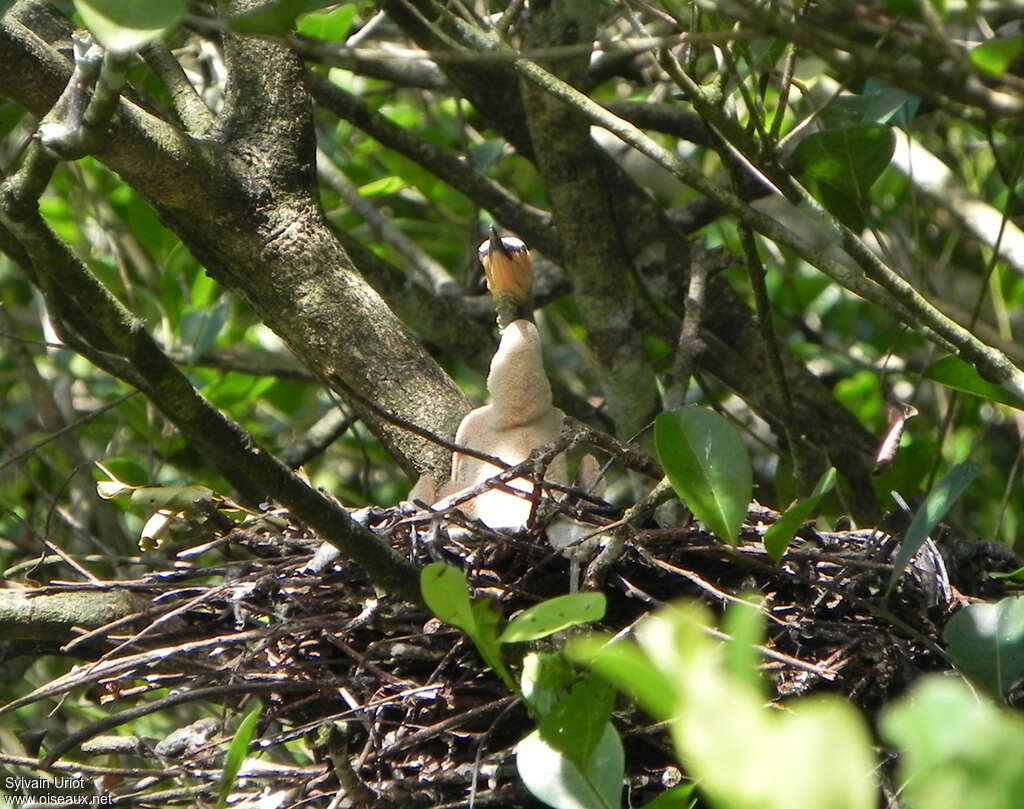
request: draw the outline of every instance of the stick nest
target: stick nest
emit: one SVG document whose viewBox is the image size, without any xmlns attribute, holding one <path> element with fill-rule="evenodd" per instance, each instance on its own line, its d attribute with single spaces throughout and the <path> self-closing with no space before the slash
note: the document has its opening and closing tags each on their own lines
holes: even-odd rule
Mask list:
<svg viewBox="0 0 1024 809">
<path fill-rule="evenodd" d="M 63 723 L 74 735 L 36 740 L 37 757 L 3 756 L 6 767 L 89 778 L 114 806 L 154 807 L 212 805 L 217 799 L 227 747 L 242 715 L 262 704 L 252 742 L 233 790 L 232 806 L 272 807 L 387 806 L 405 807 L 534 806 L 515 773 L 514 745 L 532 728 L 526 712 L 489 671 L 464 636 L 415 607 L 377 597 L 364 575 L 286 514 L 276 530 L 233 530 L 132 581 L 104 582 L 101 588 L 129 590 L 148 604 L 140 613 L 78 638 L 63 649 L 86 662 L 2 710 L 39 702 L 49 709 L 69 697 L 99 708 Z M 778 514 L 753 505 L 737 550 L 726 549 L 694 523 L 664 530 L 650 525 L 637 527 L 606 580 L 608 607 L 603 629 L 620 632 L 666 601 L 690 597 L 721 607 L 745 591 L 763 596 L 768 629 L 763 666 L 781 699 L 820 690 L 842 694 L 871 713 L 924 672 L 948 667 L 940 648 L 941 626 L 959 600 L 995 594 L 986 570 L 1011 569 L 1017 562 L 990 543 L 943 543 L 946 563 L 930 540 L 914 560 L 893 597 L 882 606 L 895 538 L 873 530 L 820 534 L 805 526 L 780 567 L 769 562 L 759 536 Z M 465 567 L 478 593 L 497 598 L 505 615 L 567 590 L 567 563 L 536 535 L 470 537 L 455 545 L 434 518 L 434 533 L 399 509 L 371 510 L 358 515 L 380 536 L 422 566 L 440 555 Z M 612 718 L 625 740 L 631 805 L 639 805 L 682 778 L 665 732 L 623 701 Z M 146 738 L 139 728 L 167 727 L 162 739 Z M 95 584 L 42 587 L 47 592 Z M 31 729 L 22 739 L 31 748 Z"/>
</svg>

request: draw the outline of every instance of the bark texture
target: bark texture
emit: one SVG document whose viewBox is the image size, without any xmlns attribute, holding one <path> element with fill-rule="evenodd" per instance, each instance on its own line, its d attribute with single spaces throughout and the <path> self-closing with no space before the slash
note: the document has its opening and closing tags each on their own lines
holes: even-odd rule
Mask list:
<svg viewBox="0 0 1024 809">
<path fill-rule="evenodd" d="M 206 138 L 195 139 L 132 102 L 122 100 L 107 143 L 96 156 L 151 202 L 165 222 L 217 280 L 242 297 L 306 365 L 344 397 L 355 391 L 351 403 L 411 476 L 448 477 L 449 452 L 375 415 L 364 403 L 375 402 L 379 408 L 450 439 L 469 406 L 464 396 L 357 270 L 324 219 L 316 197 L 312 116 L 301 60 L 282 45 L 228 33 L 224 41 L 229 80 L 225 112 Z M 47 112 L 70 76 L 70 63 L 23 23 L 49 19 L 49 36 L 59 25 L 40 3 L 20 2 L 0 24 L 0 90 L 39 116 Z"/>
</svg>

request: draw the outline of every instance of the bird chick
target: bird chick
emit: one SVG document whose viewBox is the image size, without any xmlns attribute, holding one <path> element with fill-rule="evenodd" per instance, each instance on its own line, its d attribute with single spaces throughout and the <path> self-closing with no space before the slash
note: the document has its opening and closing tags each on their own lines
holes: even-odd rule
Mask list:
<svg viewBox="0 0 1024 809">
<path fill-rule="evenodd" d="M 456 444 L 497 456 L 507 463 L 516 464 L 526 459 L 532 450 L 557 439 L 564 419 L 562 411 L 553 406 L 551 389 L 544 370 L 540 339 L 535 324 L 517 319 L 504 328 L 499 347 L 493 358 L 487 382 L 491 402 L 472 411 L 463 419 L 456 436 Z M 464 511 L 494 528 L 521 528 L 525 525 L 532 506 L 530 501 L 497 489 L 492 489 L 468 501 L 463 507 Z M 447 495 L 475 485 L 500 472 L 498 468 L 484 461 L 456 452 L 453 457 L 451 482 L 440 494 Z M 547 471 L 547 478 L 562 483 L 568 482 L 564 455 L 555 458 Z M 508 484 L 525 492 L 533 489 L 531 481 L 520 478 Z"/>
<path fill-rule="evenodd" d="M 478 248 L 478 258 L 484 270 L 488 288 L 495 300 L 498 324 L 503 329 L 517 319 L 529 319 L 529 303 L 533 272 L 532 259 L 529 249 L 519 237 L 513 236 L 499 237 L 495 228 L 491 225 L 489 238 L 483 241 Z"/>
</svg>

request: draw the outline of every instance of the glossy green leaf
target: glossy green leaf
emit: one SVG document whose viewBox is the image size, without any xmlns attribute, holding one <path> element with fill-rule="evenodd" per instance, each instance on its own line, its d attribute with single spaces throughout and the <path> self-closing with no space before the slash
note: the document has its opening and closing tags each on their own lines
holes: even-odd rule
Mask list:
<svg viewBox="0 0 1024 809">
<path fill-rule="evenodd" d="M 284 37 L 296 26 L 296 18 L 301 15 L 318 9 L 330 4 L 324 0 L 268 0 L 268 1 L 229 18 L 229 25 L 238 32 L 253 34 L 265 34 Z"/>
<path fill-rule="evenodd" d="M 239 725 L 225 757 L 219 790 L 217 809 L 224 809 L 227 805 L 227 799 L 234 787 L 248 750 L 248 746 L 253 736 L 262 708 L 257 704 L 243 719 Z"/>
<path fill-rule="evenodd" d="M 545 637 L 572 626 L 600 620 L 604 615 L 606 599 L 603 593 L 592 592 L 570 594 L 546 600 L 527 609 L 511 620 L 498 639 L 500 643 L 510 643 L 530 641 Z"/>
<path fill-rule="evenodd" d="M 360 196 L 365 197 L 370 197 L 394 194 L 406 187 L 408 184 L 404 179 L 398 176 L 391 175 L 377 179 L 360 187 L 359 192 Z"/>
<path fill-rule="evenodd" d="M 869 78 L 865 83 L 862 94 L 863 106 L 860 123 L 893 123 L 900 126 L 908 126 L 913 119 L 920 104 L 920 99 L 903 89 L 874 78 Z"/>
<path fill-rule="evenodd" d="M 974 478 L 979 474 L 980 470 L 975 464 L 961 463 L 950 469 L 928 494 L 912 521 L 906 532 L 894 559 L 893 569 L 887 589 L 887 594 L 892 592 L 900 578 L 904 569 L 936 526 Z"/>
<path fill-rule="evenodd" d="M 1024 788 L 1024 721 L 1018 713 L 1001 708 L 974 692 L 962 680 L 935 675 L 920 680 L 903 699 L 887 708 L 880 717 L 880 733 L 887 743 L 898 746 L 901 752 L 898 772 L 901 795 L 905 796 L 907 806 L 931 809 L 1011 809 L 1020 806 Z"/>
<path fill-rule="evenodd" d="M 534 731 L 519 743 L 516 749 L 516 761 L 519 774 L 525 786 L 536 798 L 554 809 L 618 809 L 621 805 L 622 781 L 624 773 L 624 754 L 620 738 L 611 723 L 606 722 L 597 745 L 586 767 L 581 769 L 568 760 L 565 756 L 543 739 L 539 731 Z"/>
<path fill-rule="evenodd" d="M 997 697 L 1003 697 L 1024 672 L 1024 597 L 1018 596 L 1003 599 L 996 603 L 976 603 L 962 608 L 949 619 L 943 633 L 950 657 L 961 671 Z"/>
<path fill-rule="evenodd" d="M 593 672 L 588 672 L 577 680 L 564 695 L 541 720 L 538 727 L 542 739 L 558 751 L 581 771 L 585 771 L 601 740 L 610 717 L 614 699 L 614 690 L 612 686 Z"/>
<path fill-rule="evenodd" d="M 518 692 L 518 687 L 501 658 L 497 636 L 501 618 L 491 599 L 483 598 L 471 602 L 468 592 L 468 582 L 462 570 L 441 563 L 433 563 L 422 569 L 420 577 L 420 588 L 426 604 L 433 614 L 441 620 L 464 631 L 473 641 L 482 659 L 512 692 Z"/>
<path fill-rule="evenodd" d="M 297 28 L 299 34 L 332 42 L 343 42 L 348 35 L 356 16 L 357 9 L 355 3 L 350 3 L 331 10 L 312 13 L 301 17 L 298 21 Z"/>
<path fill-rule="evenodd" d="M 888 127 L 876 124 L 862 124 L 812 134 L 799 143 L 794 153 L 794 159 L 804 179 L 829 211 L 851 228 L 858 229 L 863 228 L 863 211 L 867 208 L 868 190 L 889 164 L 895 149 L 895 136 Z"/>
<path fill-rule="evenodd" d="M 667 790 L 643 806 L 642 809 L 693 809 L 696 805 L 696 798 L 694 794 L 697 784 L 683 784 Z"/>
<path fill-rule="evenodd" d="M 798 529 L 809 519 L 816 509 L 822 497 L 833 489 L 836 481 L 836 468 L 830 467 L 819 480 L 810 496 L 791 505 L 777 521 L 764 534 L 763 543 L 772 560 L 778 565 Z"/>
<path fill-rule="evenodd" d="M 86 26 L 100 43 L 109 50 L 119 52 L 133 52 L 160 36 L 163 32 L 183 19 L 187 10 L 184 0 L 161 0 L 157 2 L 150 0 L 75 0 L 75 6 Z"/>
<path fill-rule="evenodd" d="M 923 373 L 924 378 L 935 381 L 950 388 L 995 402 L 1013 407 L 1024 411 L 1024 399 L 1010 391 L 981 377 L 973 366 L 956 356 L 949 355 L 930 365 Z"/>
<path fill-rule="evenodd" d="M 1002 76 L 1024 49 L 1024 40 L 1020 37 L 996 37 L 986 41 L 971 50 L 970 55 L 971 62 L 980 69 L 995 76 Z"/>
<path fill-rule="evenodd" d="M 671 681 L 657 669 L 634 642 L 626 640 L 608 642 L 608 638 L 592 637 L 573 639 L 566 648 L 566 655 L 572 660 L 591 667 L 633 700 L 658 721 L 668 721 L 675 708 L 675 696 Z"/>
<path fill-rule="evenodd" d="M 421 591 L 425 602 L 432 613 L 440 620 L 458 628 L 471 635 L 475 633 L 476 623 L 471 606 L 468 590 L 468 582 L 463 572 L 455 567 L 441 563 L 431 563 L 421 571 L 420 580 Z"/>
<path fill-rule="evenodd" d="M 706 408 L 690 407 L 660 414 L 655 421 L 655 445 L 659 459 L 674 490 L 698 519 L 722 541 L 735 545 L 752 495 L 752 470 L 748 452 L 735 428 L 722 416 Z"/>
</svg>

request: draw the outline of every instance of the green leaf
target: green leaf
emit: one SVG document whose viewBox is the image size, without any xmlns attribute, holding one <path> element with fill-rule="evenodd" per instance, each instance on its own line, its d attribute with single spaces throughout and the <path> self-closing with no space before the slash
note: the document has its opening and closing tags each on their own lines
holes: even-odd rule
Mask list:
<svg viewBox="0 0 1024 809">
<path fill-rule="evenodd" d="M 706 408 L 690 407 L 660 414 L 655 421 L 655 445 L 659 459 L 674 490 L 698 519 L 722 541 L 735 545 L 752 495 L 752 470 L 748 452 L 735 428 L 722 416 Z"/>
<path fill-rule="evenodd" d="M 903 699 L 887 708 L 880 717 L 880 733 L 887 742 L 900 748 L 899 778 L 906 805 L 926 809 L 1007 809 L 1020 806 L 1024 788 L 1024 720 L 1017 713 L 998 707 L 975 693 L 962 680 L 934 675 L 920 680 Z"/>
<path fill-rule="evenodd" d="M 114 52 L 133 52 L 160 36 L 163 32 L 183 19 L 187 10 L 184 0 L 161 0 L 157 2 L 150 0 L 75 0 L 75 6 L 86 26 L 104 47 Z"/>
<path fill-rule="evenodd" d="M 244 760 L 258 720 L 262 709 L 258 704 L 244 717 L 226 754 L 222 772 L 217 809 L 225 809 L 228 797 L 233 789 Z"/>
<path fill-rule="evenodd" d="M 409 185 L 402 177 L 392 175 L 390 176 L 385 176 L 359 187 L 359 195 L 365 198 L 370 197 L 395 194 Z"/>
<path fill-rule="evenodd" d="M 696 784 L 685 784 L 667 790 L 643 806 L 642 809 L 693 809 L 696 805 L 696 799 L 693 794 L 696 788 Z"/>
<path fill-rule="evenodd" d="M 350 3 L 329 11 L 324 11 L 308 14 L 299 19 L 297 27 L 298 33 L 311 37 L 334 42 L 343 42 L 348 35 L 356 16 L 357 9 L 355 3 Z"/>
<path fill-rule="evenodd" d="M 1005 696 L 1012 684 L 1024 673 L 1024 597 L 1018 596 L 1003 599 L 996 603 L 979 603 L 966 606 L 953 615 L 947 623 L 943 633 L 950 657 L 961 671 L 997 697 Z"/>
<path fill-rule="evenodd" d="M 115 457 L 105 458 L 101 462 L 97 462 L 98 467 L 101 463 L 103 472 L 98 469 L 94 471 L 94 480 L 103 480 L 98 476 L 104 472 L 112 479 L 124 483 L 129 493 L 132 487 L 142 486 L 151 476 L 136 457 L 116 456 Z"/>
<path fill-rule="evenodd" d="M 492 138 L 470 145 L 469 150 L 469 157 L 474 168 L 479 172 L 485 172 L 494 164 L 503 153 L 506 143 L 503 138 Z"/>
<path fill-rule="evenodd" d="M 779 564 L 796 532 L 810 517 L 816 509 L 822 497 L 833 489 L 836 481 L 836 468 L 830 467 L 821 477 L 810 496 L 791 505 L 774 525 L 765 532 L 763 539 L 764 546 L 774 562 Z"/>
<path fill-rule="evenodd" d="M 970 51 L 970 58 L 972 63 L 984 72 L 997 76 L 1002 76 L 1019 55 L 1024 47 L 1024 40 L 1020 37 L 997 37 L 988 40 Z"/>
<path fill-rule="evenodd" d="M 501 619 L 491 599 L 479 599 L 474 602 L 469 599 L 467 579 L 462 571 L 442 563 L 432 563 L 421 571 L 420 582 L 421 592 L 428 607 L 437 618 L 464 631 L 473 641 L 482 659 L 512 692 L 518 693 L 518 687 L 501 658 L 497 632 Z"/>
<path fill-rule="evenodd" d="M 471 605 L 468 590 L 468 582 L 463 572 L 455 567 L 441 563 L 431 563 L 421 571 L 420 580 L 421 592 L 428 608 L 438 619 L 462 630 L 471 636 L 475 634 L 476 622 Z"/>
<path fill-rule="evenodd" d="M 877 123 L 882 124 L 891 122 L 899 126 L 908 126 L 913 119 L 920 104 L 920 99 L 901 88 L 893 86 L 874 78 L 869 78 L 865 83 L 862 96 L 863 108 L 860 123 Z"/>
<path fill-rule="evenodd" d="M 950 469 L 928 494 L 912 521 L 895 556 L 892 572 L 886 593 L 891 593 L 902 575 L 904 569 L 935 527 L 939 523 L 967 486 L 980 472 L 979 466 L 968 463 L 961 463 Z"/>
<path fill-rule="evenodd" d="M 864 124 L 824 131 L 810 135 L 798 144 L 793 156 L 803 178 L 830 212 L 850 227 L 858 230 L 863 228 L 864 221 L 863 212 L 868 206 L 868 193 L 871 186 L 889 164 L 895 149 L 895 136 L 888 127 L 877 124 Z"/>
<path fill-rule="evenodd" d="M 182 343 L 188 350 L 184 361 L 188 364 L 194 363 L 210 348 L 227 319 L 229 311 L 228 301 L 221 301 L 217 305 L 199 310 L 190 310 L 184 313 L 179 323 L 179 332 Z"/>
<path fill-rule="evenodd" d="M 150 487 L 138 487 L 131 491 L 130 499 L 133 504 L 156 509 L 170 509 L 192 513 L 198 511 L 196 504 L 201 501 L 209 501 L 214 499 L 214 492 L 209 488 L 198 485 L 186 485 L 184 486 Z"/>
<path fill-rule="evenodd" d="M 546 600 L 527 609 L 511 620 L 498 639 L 499 643 L 510 643 L 530 641 L 545 637 L 572 626 L 599 620 L 604 616 L 606 601 L 604 593 L 586 592 L 565 595 Z"/>
<path fill-rule="evenodd" d="M 573 639 L 566 648 L 566 655 L 571 659 L 592 668 L 636 702 L 656 720 L 665 721 L 671 717 L 676 705 L 675 693 L 670 679 L 657 669 L 633 641 L 619 640 L 613 642 L 593 636 Z"/>
<path fill-rule="evenodd" d="M 543 717 L 550 713 L 560 696 L 576 680 L 577 674 L 564 654 L 529 652 L 523 660 L 521 679 L 521 693 L 535 715 Z"/>
<path fill-rule="evenodd" d="M 1007 580 L 1017 582 L 1024 582 L 1024 567 L 1020 567 L 1013 571 L 1008 573 L 1000 572 L 989 572 L 988 576 L 993 579 L 1000 580 Z"/>
<path fill-rule="evenodd" d="M 271 0 L 246 11 L 229 17 L 228 22 L 231 28 L 241 33 L 252 34 L 264 34 L 282 37 L 287 36 L 294 27 L 297 16 L 309 10 L 308 0 Z"/>
<path fill-rule="evenodd" d="M 614 690 L 611 685 L 593 672 L 589 672 L 572 685 L 568 693 L 555 704 L 550 712 L 541 719 L 538 729 L 543 740 L 557 750 L 581 771 L 585 771 L 602 737 L 611 714 L 614 697 Z"/>
<path fill-rule="evenodd" d="M 760 599 L 756 595 L 746 594 L 743 603 L 734 602 L 730 603 L 722 620 L 722 629 L 731 638 L 724 648 L 724 661 L 726 670 L 734 677 L 745 680 L 758 690 L 763 690 L 763 681 L 758 668 L 760 657 L 756 647 L 764 642 L 764 622 L 760 607 Z"/>
<path fill-rule="evenodd" d="M 642 649 L 676 692 L 676 707 L 668 727 L 686 770 L 700 785 L 711 806 L 771 809 L 806 807 L 817 809 L 874 809 L 877 793 L 872 774 L 876 768 L 866 721 L 856 708 L 836 697 L 812 697 L 787 701 L 785 712 L 768 709 L 762 691 L 745 678 L 735 677 L 728 668 L 728 647 L 708 636 L 709 614 L 705 608 L 686 604 L 668 607 L 643 620 L 635 631 Z"/>
<path fill-rule="evenodd" d="M 986 380 L 979 375 L 972 365 L 953 355 L 949 355 L 935 362 L 923 372 L 924 378 L 938 382 L 947 387 L 1024 411 L 1024 398 L 1000 386 Z"/>
<path fill-rule="evenodd" d="M 539 731 L 534 731 L 519 743 L 516 749 L 517 768 L 524 785 L 536 798 L 554 809 L 618 809 L 621 805 L 622 781 L 624 773 L 624 754 L 620 738 L 610 722 L 606 722 L 595 750 L 585 769 L 580 769 L 542 738 Z"/>
</svg>

